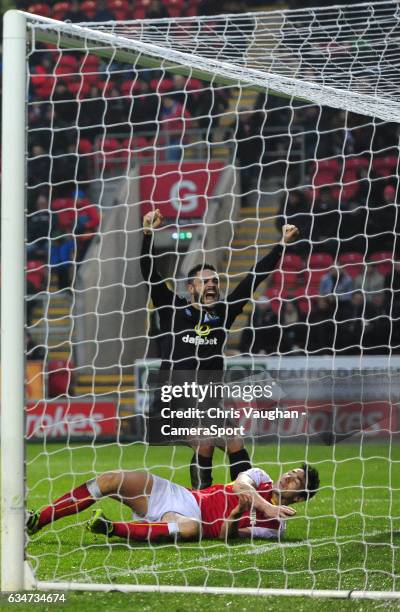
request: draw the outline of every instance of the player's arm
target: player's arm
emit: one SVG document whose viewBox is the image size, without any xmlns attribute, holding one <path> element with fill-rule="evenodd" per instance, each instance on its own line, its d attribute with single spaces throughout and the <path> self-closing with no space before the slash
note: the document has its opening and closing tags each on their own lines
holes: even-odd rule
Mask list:
<svg viewBox="0 0 400 612">
<path fill-rule="evenodd" d="M 265 280 L 272 271 L 274 271 L 281 257 L 284 246 L 288 245 L 297 238 L 299 231 L 296 226 L 287 224 L 282 227 L 282 238 L 280 243 L 274 246 L 272 250 L 265 256 L 259 260 L 255 266 L 229 295 L 227 299 L 230 316 L 237 316 L 242 310 L 245 304 L 251 297 L 253 293 L 260 283 Z"/>
<path fill-rule="evenodd" d="M 153 230 L 159 228 L 162 224 L 163 220 L 162 213 L 157 209 L 146 214 L 143 219 L 143 234 L 144 232 L 140 262 L 141 272 L 144 280 L 150 284 L 151 290 L 151 297 L 155 306 L 169 305 L 174 303 L 175 294 L 169 289 L 157 271 L 154 264 L 153 246 Z"/>
<path fill-rule="evenodd" d="M 220 539 L 224 540 L 233 539 L 239 537 L 241 531 L 242 531 L 239 527 L 239 521 L 243 513 L 251 507 L 247 500 L 239 498 L 239 502 L 237 506 L 233 509 L 228 517 L 224 521 L 219 535 Z"/>
<path fill-rule="evenodd" d="M 241 472 L 233 484 L 233 493 L 239 496 L 239 503 L 243 504 L 247 503 L 248 507 L 263 513 L 265 517 L 273 519 L 289 517 L 293 516 L 296 512 L 294 509 L 283 505 L 273 505 L 262 497 L 256 490 L 256 484 L 249 474 Z"/>
</svg>

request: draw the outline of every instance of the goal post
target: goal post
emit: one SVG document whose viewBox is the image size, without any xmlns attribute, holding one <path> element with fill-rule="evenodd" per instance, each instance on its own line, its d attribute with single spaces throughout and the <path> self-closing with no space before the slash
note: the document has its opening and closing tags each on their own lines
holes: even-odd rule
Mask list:
<svg viewBox="0 0 400 612">
<path fill-rule="evenodd" d="M 24 587 L 25 466 L 24 461 L 25 399 L 24 387 L 25 379 L 25 316 L 24 307 L 25 285 L 24 271 L 25 267 L 26 133 L 26 18 L 21 12 L 9 11 L 4 18 L 2 127 L 2 225 L 1 229 L 2 269 L 1 313 L 2 327 L 1 394 L 1 582 L 3 591 L 17 591 Z"/>
<path fill-rule="evenodd" d="M 158 232 L 156 246 L 170 257 L 167 265 L 153 252 L 152 265 L 160 265 L 169 284 L 183 289 L 192 264 L 201 260 L 224 265 L 223 286 L 231 290 L 244 272 L 232 255 L 250 269 L 266 248 L 279 241 L 278 219 L 298 223 L 302 214 L 290 212 L 289 199 L 293 191 L 306 193 L 309 208 L 313 211 L 318 190 L 333 188 L 340 203 L 348 186 L 367 183 L 366 201 L 376 182 L 399 178 L 397 160 L 377 178 L 368 175 L 378 154 L 397 147 L 373 142 L 380 123 L 400 123 L 397 39 L 400 17 L 391 1 L 351 6 L 156 20 L 74 24 L 12 10 L 4 17 L 2 141 L 1 315 L 2 319 L 1 401 L 1 587 L 4 592 L 30 588 L 256 595 L 281 595 L 363 599 L 400 599 L 395 542 L 381 543 L 393 552 L 382 573 L 392 590 L 377 590 L 378 561 L 367 553 L 369 538 L 380 537 L 384 529 L 368 531 L 363 522 L 365 465 L 375 457 L 361 452 L 371 432 L 382 431 L 393 445 L 398 444 L 398 427 L 389 393 L 382 398 L 382 414 L 357 430 L 357 416 L 371 400 L 360 382 L 360 401 L 322 397 L 335 414 L 350 409 L 349 429 L 356 432 L 359 448 L 353 457 L 315 454 L 318 467 L 333 462 L 331 477 L 350 459 L 356 462 L 360 480 L 359 533 L 341 533 L 335 505 L 337 494 L 347 495 L 351 485 L 342 483 L 338 494 L 333 480 L 321 486 L 334 498 L 320 517 L 310 504 L 301 516 L 305 540 L 257 548 L 253 541 L 222 552 L 201 545 L 181 551 L 176 541 L 170 547 L 176 557 L 170 562 L 167 548 L 151 546 L 138 575 L 128 566 L 134 556 L 127 545 L 125 558 L 114 560 L 112 544 L 105 546 L 110 572 L 93 556 L 93 568 L 74 571 L 86 559 L 84 551 L 73 572 L 60 552 L 69 529 L 49 531 L 57 539 L 56 564 L 34 577 L 26 550 L 25 525 L 28 493 L 50 504 L 61 486 L 89 475 L 130 465 L 123 452 L 132 452 L 132 464 L 143 463 L 180 477 L 174 450 L 167 465 L 148 459 L 146 441 L 137 434 L 123 438 L 132 420 L 141 419 L 147 407 L 139 406 L 140 379 L 161 332 L 148 323 L 153 315 L 139 271 L 142 214 L 157 201 L 173 209 L 165 233 Z M 320 320 L 311 320 L 310 305 L 320 294 L 314 280 L 339 262 L 338 242 L 358 238 L 366 242 L 380 238 L 376 228 L 367 236 L 367 221 L 350 235 L 340 233 L 350 211 L 340 208 L 335 237 L 321 237 L 322 244 L 336 241 L 331 254 L 312 269 L 309 254 L 316 216 L 312 212 L 303 247 L 289 272 L 280 264 L 266 295 L 256 292 L 233 335 L 226 361 L 248 369 L 263 363 L 275 372 L 294 359 L 287 404 L 297 408 L 304 403 L 295 390 L 295 372 L 304 384 L 305 400 L 321 419 L 327 414 L 311 384 L 323 388 L 325 371 L 350 370 L 353 364 L 375 377 L 374 362 L 390 377 L 399 362 L 388 335 L 385 355 L 363 355 L 367 322 L 354 346 L 337 344 L 338 328 L 355 314 L 336 321 L 338 302 L 327 318 L 334 330 L 326 348 L 334 353 L 320 358 L 310 339 Z M 46 193 L 49 222 L 45 260 L 46 278 L 38 292 L 41 300 L 37 320 L 26 322 L 26 252 L 41 239 L 26 240 L 26 228 L 40 209 L 32 210 L 27 197 L 36 189 L 38 199 Z M 52 354 L 65 356 L 54 368 L 70 381 L 49 395 L 44 376 L 39 395 L 27 398 L 26 333 L 33 331 L 47 364 Z M 208 108 L 197 116 L 200 126 L 168 132 L 169 113 L 161 114 L 162 96 L 180 94 L 182 116 L 189 122 L 190 79 L 199 81 L 193 87 L 208 94 Z M 335 547 L 359 545 L 366 551 L 357 558 L 363 567 L 339 566 L 339 580 L 329 578 L 325 589 L 319 576 L 333 567 L 313 568 L 314 548 Z M 246 438 L 253 450 L 257 440 L 277 441 L 275 468 L 282 467 L 280 444 L 288 439 L 304 443 L 304 461 L 313 456 L 310 447 L 320 434 L 302 425 L 290 435 L 282 428 L 247 431 Z M 320 173 L 317 150 L 327 133 L 352 132 L 347 119 L 353 113 L 362 117 L 353 129 L 366 128 L 370 140 L 360 155 L 351 150 L 349 135 L 335 141 L 335 152 L 322 152 L 323 162 L 334 162 L 335 169 Z M 279 328 L 277 348 L 254 354 L 254 309 L 268 302 L 272 309 L 280 303 L 274 326 Z M 236 167 L 239 144 L 239 119 L 248 113 L 261 113 L 256 136 L 264 139 L 257 162 Z M 280 311 L 283 302 L 300 304 L 304 319 L 303 351 L 282 348 L 283 335 L 294 321 L 282 322 Z M 132 110 L 143 91 L 134 87 L 141 78 L 145 96 L 157 98 L 152 134 L 143 131 Z M 277 133 L 265 107 L 249 110 L 259 93 L 279 96 L 286 131 Z M 34 453 L 28 468 L 39 470 L 33 487 L 25 486 L 26 438 L 41 440 L 43 453 Z M 28 137 L 45 131 L 49 149 L 29 154 Z M 288 554 L 304 544 L 307 567 L 293 570 Z M 45 161 L 43 174 L 32 187 L 26 165 L 33 160 Z M 377 265 L 394 266 L 395 246 L 378 252 Z M 309 126 L 293 129 L 297 108 L 310 110 Z M 344 113 L 335 126 L 324 126 L 324 107 Z M 65 466 L 48 447 L 62 439 L 68 456 Z M 145 360 L 130 364 L 123 350 L 131 342 Z M 62 262 L 53 257 L 52 246 L 69 242 L 70 251 Z M 86 102 L 98 102 L 92 123 L 81 122 Z M 65 279 L 54 289 L 54 276 L 67 261 L 70 287 Z M 29 62 L 35 53 L 43 54 L 46 68 L 32 72 Z M 273 552 L 275 565 L 258 568 L 255 559 Z M 107 315 L 114 318 L 119 337 L 108 338 Z M 37 100 L 29 100 L 31 89 L 42 78 L 45 84 Z M 317 520 L 330 520 L 329 534 L 309 526 Z M 391 498 L 399 491 L 388 475 L 390 512 L 397 506 Z M 75 441 L 87 452 L 83 465 L 74 457 Z M 291 577 L 304 571 L 306 586 L 292 586 Z M 131 104 L 123 134 L 118 113 Z M 217 108 L 216 91 L 226 88 L 230 95 Z M 368 248 L 359 260 L 348 260 L 343 266 L 364 266 Z M 244 349 L 237 340 L 240 330 L 252 335 Z M 87 544 L 81 539 L 67 554 L 80 554 Z M 105 64 L 87 69 L 86 60 L 94 56 Z M 69 133 L 64 150 L 54 143 L 62 133 Z M 38 568 L 46 556 L 39 547 L 33 556 Z M 358 574 L 357 588 L 346 579 L 353 568 Z M 365 310 L 357 311 L 357 321 L 374 320 Z M 362 163 L 346 175 L 346 159 Z M 279 286 L 279 280 L 293 283 L 289 296 Z M 75 105 L 70 117 L 60 117 L 58 103 L 68 115 L 68 104 Z M 398 212 L 388 233 L 394 245 Z M 183 569 L 171 579 L 168 573 L 174 562 Z M 105 208 L 103 217 L 86 195 L 90 188 L 92 200 Z M 75 53 L 69 65 L 62 65 L 63 52 Z M 117 299 L 101 306 L 102 294 L 110 293 Z M 114 363 L 95 362 L 100 350 Z M 243 587 L 244 567 L 255 574 Z M 116 93 L 112 91 L 114 75 L 122 74 Z M 94 76 L 103 83 L 91 97 Z M 170 75 L 188 79 L 164 85 Z M 98 219 L 86 230 L 81 229 L 92 216 Z M 199 556 L 198 567 L 191 563 L 190 552 Z M 136 365 L 136 400 L 131 393 Z M 80 175 L 80 162 L 92 168 Z M 32 421 L 27 425 L 26 408 L 31 408 Z M 236 558 L 250 553 L 244 566 Z M 288 174 L 299 169 L 294 185 Z M 392 526 L 396 515 L 382 518 Z M 167 183 L 162 193 L 157 192 L 160 181 Z M 106 117 L 112 107 L 114 115 L 108 124 Z M 126 569 L 131 581 L 121 582 Z M 50 325 L 57 328 L 51 343 Z M 120 462 L 109 466 L 109 456 Z M 63 91 L 56 91 L 64 76 Z M 217 581 L 231 574 L 232 581 Z M 353 435 L 340 431 L 337 438 Z M 208 573 L 207 562 L 216 564 Z M 39 117 L 38 127 L 29 123 Z M 279 563 L 278 578 L 272 574 Z"/>
</svg>

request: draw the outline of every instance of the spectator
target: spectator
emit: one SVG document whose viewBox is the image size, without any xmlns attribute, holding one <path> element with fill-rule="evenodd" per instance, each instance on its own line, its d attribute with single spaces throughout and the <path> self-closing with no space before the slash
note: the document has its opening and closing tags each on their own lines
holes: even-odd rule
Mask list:
<svg viewBox="0 0 400 612">
<path fill-rule="evenodd" d="M 28 183 L 30 188 L 49 182 L 51 164 L 49 155 L 45 151 L 43 147 L 39 144 L 34 144 L 32 147 L 31 154 L 28 160 Z"/>
<path fill-rule="evenodd" d="M 334 256 L 337 254 L 338 246 L 338 232 L 340 220 L 340 216 L 337 203 L 329 187 L 320 188 L 313 207 L 312 211 L 314 218 L 314 223 L 312 231 L 312 240 L 315 251 L 320 251 L 328 253 Z"/>
<path fill-rule="evenodd" d="M 376 294 L 368 301 L 364 299 L 364 294 L 360 291 L 356 291 L 352 297 L 352 302 L 353 308 L 352 317 L 348 329 L 349 333 L 346 339 L 346 345 L 350 354 L 359 354 L 360 352 L 375 353 L 383 353 L 387 352 L 389 345 L 390 325 L 389 318 L 384 313 L 384 295 L 381 293 Z"/>
<path fill-rule="evenodd" d="M 379 272 L 377 264 L 373 262 L 368 262 L 364 272 L 355 277 L 354 282 L 354 287 L 363 291 L 364 292 L 367 303 L 370 303 L 373 299 L 376 293 L 383 291 L 385 279 Z"/>
<path fill-rule="evenodd" d="M 273 312 L 271 302 L 265 295 L 256 303 L 254 312 L 249 315 L 248 323 L 247 327 L 243 330 L 239 349 L 241 353 L 257 354 L 263 352 L 267 354 L 276 353 L 278 346 L 280 334 L 277 315 Z"/>
<path fill-rule="evenodd" d="M 280 314 L 279 324 L 281 325 L 282 333 L 279 346 L 279 353 L 293 353 L 304 349 L 305 338 L 306 334 L 306 326 L 301 316 L 297 305 L 291 301 L 288 301 L 283 304 Z"/>
<path fill-rule="evenodd" d="M 350 317 L 352 312 L 352 294 L 354 287 L 353 279 L 341 268 L 335 267 L 332 270 L 321 278 L 320 287 L 320 295 L 327 296 L 328 300 L 334 305 L 335 311 L 335 316 L 336 320 L 341 321 Z"/>
<path fill-rule="evenodd" d="M 28 219 L 27 228 L 27 252 L 28 258 L 35 259 L 47 259 L 50 236 L 50 230 L 52 221 L 47 194 L 48 193 L 42 192 L 37 195 L 34 209 Z"/>
<path fill-rule="evenodd" d="M 308 254 L 310 246 L 310 235 L 312 218 L 308 201 L 303 191 L 299 190 L 290 190 L 285 193 L 281 200 L 278 216 L 276 219 L 276 226 L 279 232 L 285 223 L 294 224 L 299 228 L 299 240 L 291 246 L 291 251 L 304 256 Z"/>
<path fill-rule="evenodd" d="M 103 133 L 104 129 L 104 123 L 103 118 L 105 114 L 107 106 L 107 103 L 96 85 L 92 85 L 90 89 L 89 93 L 81 103 L 78 118 L 78 125 L 80 129 L 81 138 L 89 139 L 92 143 L 97 136 Z"/>
<path fill-rule="evenodd" d="M 167 147 L 166 154 L 168 161 L 177 161 L 181 159 L 182 153 L 182 147 L 185 137 L 185 132 L 190 116 L 189 112 L 185 109 L 181 103 L 176 101 L 172 96 L 168 95 L 163 97 L 161 112 L 161 129 L 166 137 L 166 145 Z"/>
<path fill-rule="evenodd" d="M 43 346 L 37 346 L 33 340 L 30 332 L 26 329 L 26 355 L 28 360 L 41 360 L 41 361 L 45 359 L 46 351 Z"/>
<path fill-rule="evenodd" d="M 60 232 L 56 232 L 52 237 L 50 255 L 50 262 L 51 270 L 56 273 L 58 291 L 70 290 L 71 284 L 71 267 L 75 257 L 75 241 L 71 238 L 67 238 Z"/>
<path fill-rule="evenodd" d="M 263 120 L 263 114 L 259 111 L 248 111 L 240 114 L 235 136 L 237 142 L 236 147 L 236 156 L 237 164 L 240 169 L 242 200 L 242 205 L 246 207 L 249 203 L 249 195 L 252 190 L 260 190 L 260 183 L 262 176 L 262 160 L 264 152 L 264 139 L 262 134 Z"/>
<path fill-rule="evenodd" d="M 400 227 L 400 222 L 397 215 L 396 188 L 391 184 L 387 184 L 383 190 L 383 198 L 378 196 L 374 203 L 370 205 L 367 228 L 368 238 L 368 249 L 370 253 L 378 251 L 391 250 L 395 248 L 394 241 L 394 232 L 397 232 Z"/>
<path fill-rule="evenodd" d="M 155 132 L 157 128 L 157 123 L 159 108 L 159 96 L 155 93 L 151 91 L 150 85 L 145 79 L 138 79 L 134 84 L 140 89 L 134 97 L 131 96 L 125 97 L 124 102 L 126 108 L 126 112 L 129 119 L 128 122 L 129 133 L 126 134 L 129 136 L 133 127 L 133 134 L 144 132 Z"/>
<path fill-rule="evenodd" d="M 107 8 L 105 0 L 97 0 L 97 10 L 93 19 L 97 22 L 102 22 L 111 21 L 115 19 L 115 17 L 113 13 Z"/>
<path fill-rule="evenodd" d="M 160 0 L 151 0 L 150 4 L 145 14 L 145 19 L 160 19 L 169 17 L 168 11 Z"/>
<path fill-rule="evenodd" d="M 87 17 L 85 13 L 81 11 L 80 4 L 79 0 L 72 0 L 70 4 L 70 10 L 66 14 L 63 21 L 69 21 L 73 23 L 78 23 L 88 21 Z"/>
<path fill-rule="evenodd" d="M 75 232 L 77 235 L 77 261 L 81 261 L 84 259 L 86 252 L 93 237 L 99 226 L 100 218 L 98 207 L 90 203 L 90 201 L 86 198 L 78 198 L 76 206 L 77 206 L 77 218 Z"/>
<path fill-rule="evenodd" d="M 398 318 L 400 315 L 400 260 L 395 261 L 392 269 L 390 273 L 386 275 L 384 279 L 385 311 L 388 314 L 393 318 Z"/>
<path fill-rule="evenodd" d="M 309 318 L 309 329 L 306 350 L 314 354 L 324 354 L 331 353 L 333 349 L 335 334 L 334 312 L 335 308 L 333 302 L 326 297 L 317 297 L 316 302 L 313 302 L 311 312 Z"/>
</svg>

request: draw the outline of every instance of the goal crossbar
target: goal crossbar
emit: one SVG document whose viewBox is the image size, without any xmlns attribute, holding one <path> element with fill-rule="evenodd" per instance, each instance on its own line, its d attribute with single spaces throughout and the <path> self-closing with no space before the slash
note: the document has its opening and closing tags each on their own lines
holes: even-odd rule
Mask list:
<svg viewBox="0 0 400 612">
<path fill-rule="evenodd" d="M 204 80 L 211 80 L 216 84 L 250 88 L 259 91 L 272 91 L 289 97 L 379 118 L 386 121 L 400 121 L 400 101 L 366 93 L 360 93 L 351 89 L 339 88 L 328 85 L 257 69 L 244 65 L 201 56 L 195 53 L 186 53 L 173 48 L 173 42 L 168 46 L 157 45 L 123 36 L 90 28 L 90 24 L 83 26 L 55 21 L 48 18 L 33 16 L 24 12 L 28 27 L 33 25 L 32 43 L 36 42 L 55 43 L 66 48 L 90 49 L 91 53 L 144 67 L 160 67 L 164 70 L 183 75 L 188 75 Z M 179 19 L 164 19 L 165 23 L 179 23 Z M 247 13 L 248 18 L 256 19 L 259 13 Z M 133 26 L 135 22 L 120 22 L 128 28 Z M 197 42 L 189 38 L 189 45 Z M 111 44 L 112 49 L 104 47 Z M 227 19 L 235 17 L 227 15 Z"/>
</svg>

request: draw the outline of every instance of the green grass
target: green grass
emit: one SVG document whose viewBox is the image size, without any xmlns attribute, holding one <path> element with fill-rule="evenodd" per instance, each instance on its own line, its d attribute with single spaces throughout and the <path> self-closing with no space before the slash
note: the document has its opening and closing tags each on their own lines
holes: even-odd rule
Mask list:
<svg viewBox="0 0 400 612">
<path fill-rule="evenodd" d="M 91 514 L 91 509 L 53 524 L 34 536 L 28 546 L 28 556 L 39 580 L 94 582 L 105 582 L 116 587 L 120 583 L 163 585 L 194 585 L 281 588 L 400 590 L 400 447 L 387 444 L 344 444 L 335 447 L 295 445 L 291 444 L 254 447 L 254 464 L 263 467 L 275 478 L 280 472 L 306 459 L 318 467 L 321 478 L 321 491 L 310 503 L 297 505 L 298 515 L 289 521 L 284 543 L 239 541 L 228 545 L 212 540 L 196 543 L 147 545 L 139 544 L 129 546 L 121 540 L 107 541 L 84 531 L 83 524 Z M 188 487 L 189 483 L 188 464 L 191 452 L 185 448 L 146 448 L 139 444 L 91 446 L 75 445 L 67 447 L 55 445 L 29 445 L 27 474 L 29 507 L 37 508 L 100 472 L 118 467 L 126 469 L 145 468 Z M 278 600 L 250 600 L 238 597 L 143 594 L 126 596 L 119 594 L 77 594 L 71 595 L 77 607 L 81 601 L 104 603 L 110 609 L 120 609 L 129 600 L 142 609 L 159 609 L 157 602 L 163 602 L 166 610 L 200 610 L 213 605 L 231 610 L 272 609 Z M 107 515 L 116 520 L 129 519 L 129 511 L 111 499 L 100 502 Z M 329 603 L 293 599 L 298 610 L 329 609 Z M 230 480 L 227 469 L 220 465 L 214 469 L 214 482 Z M 372 609 L 368 603 L 348 602 L 352 610 Z M 217 451 L 214 460 L 215 465 L 223 463 L 223 454 Z M 340 602 L 340 610 L 346 610 L 345 602 Z M 283 598 L 283 605 L 290 603 Z"/>
</svg>

